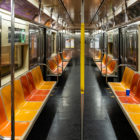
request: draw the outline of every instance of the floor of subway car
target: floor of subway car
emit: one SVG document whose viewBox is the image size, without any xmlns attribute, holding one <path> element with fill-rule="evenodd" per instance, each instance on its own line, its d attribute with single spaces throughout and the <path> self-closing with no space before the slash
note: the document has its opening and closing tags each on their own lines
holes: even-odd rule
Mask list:
<svg viewBox="0 0 140 140">
<path fill-rule="evenodd" d="M 72 65 L 68 67 L 68 70 L 64 73 L 63 78 L 58 84 L 57 88 L 52 92 L 51 96 L 34 126 L 29 136 L 28 135 L 28 140 L 80 140 L 80 88 L 79 90 L 80 82 L 80 66 L 79 59 L 72 59 Z M 100 73 L 97 68 L 90 59 L 86 58 L 86 72 L 86 76 L 85 83 L 86 81 L 85 92 L 85 101 L 84 124 L 84 140 L 117 140 L 115 139 L 124 140 L 133 140 L 137 139 L 131 127 L 123 114 L 116 101 L 110 89 L 108 89 L 104 79 L 101 77 Z"/>
</svg>

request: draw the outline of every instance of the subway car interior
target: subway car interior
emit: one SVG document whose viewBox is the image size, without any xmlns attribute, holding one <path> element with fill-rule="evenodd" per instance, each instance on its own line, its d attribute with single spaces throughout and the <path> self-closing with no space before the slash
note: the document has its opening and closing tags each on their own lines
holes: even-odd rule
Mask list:
<svg viewBox="0 0 140 140">
<path fill-rule="evenodd" d="M 140 140 L 140 0 L 0 0 L 0 140 Z"/>
</svg>

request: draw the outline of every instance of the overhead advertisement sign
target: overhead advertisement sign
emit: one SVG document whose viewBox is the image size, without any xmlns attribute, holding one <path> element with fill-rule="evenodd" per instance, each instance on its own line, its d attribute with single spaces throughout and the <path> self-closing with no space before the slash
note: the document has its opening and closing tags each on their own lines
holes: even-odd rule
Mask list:
<svg viewBox="0 0 140 140">
<path fill-rule="evenodd" d="M 65 48 L 70 48 L 71 46 L 71 44 L 70 39 L 66 39 L 65 42 Z"/>
</svg>

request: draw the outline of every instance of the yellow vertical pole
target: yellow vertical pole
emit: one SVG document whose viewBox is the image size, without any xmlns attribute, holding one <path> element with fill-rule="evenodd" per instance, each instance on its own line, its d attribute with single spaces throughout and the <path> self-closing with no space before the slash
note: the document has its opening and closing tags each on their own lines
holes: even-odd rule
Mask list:
<svg viewBox="0 0 140 140">
<path fill-rule="evenodd" d="M 84 138 L 84 100 L 85 84 L 85 31 L 84 16 L 84 0 L 81 0 L 81 41 L 80 56 L 80 83 L 81 99 L 81 140 L 85 139 Z"/>
<path fill-rule="evenodd" d="M 80 56 L 80 80 L 81 94 L 84 94 L 85 84 L 85 27 L 84 23 L 81 23 L 81 41 Z"/>
</svg>

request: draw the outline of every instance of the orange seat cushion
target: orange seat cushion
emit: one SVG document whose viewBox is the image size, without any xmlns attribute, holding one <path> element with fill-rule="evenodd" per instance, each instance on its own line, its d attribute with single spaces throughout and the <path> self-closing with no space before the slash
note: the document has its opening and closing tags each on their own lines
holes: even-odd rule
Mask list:
<svg viewBox="0 0 140 140">
<path fill-rule="evenodd" d="M 140 125 L 137 125 L 137 127 L 139 130 L 140 132 Z"/>
<path fill-rule="evenodd" d="M 46 97 L 45 95 L 40 95 L 42 96 L 38 95 L 40 96 L 32 95 L 28 95 L 30 96 L 26 97 L 26 101 L 44 101 Z"/>
<path fill-rule="evenodd" d="M 0 98 L 0 135 L 3 136 L 8 136 L 6 137 L 11 136 L 11 125 L 10 121 L 7 121 L 6 113 L 4 107 L 1 97 Z M 22 136 L 26 130 L 29 125 L 29 122 L 15 122 L 15 136 Z"/>
<path fill-rule="evenodd" d="M 134 113 L 140 113 L 140 104 L 123 104 L 123 106 L 127 112 Z"/>
<path fill-rule="evenodd" d="M 137 125 L 139 125 L 140 123 L 140 113 L 129 113 L 129 115 L 133 122 Z"/>
<path fill-rule="evenodd" d="M 25 132 L 28 126 L 29 126 L 29 122 L 15 122 L 15 136 L 22 136 Z M 3 136 L 7 137 L 11 136 L 11 123 L 7 121 L 5 121 L 0 127 L 0 135 Z"/>
<path fill-rule="evenodd" d="M 126 96 L 126 92 L 120 91 L 115 91 L 115 94 L 118 96 Z M 133 96 L 134 94 L 134 93 L 130 91 L 130 96 Z"/>
<path fill-rule="evenodd" d="M 128 97 L 119 97 L 120 101 L 123 103 L 136 104 L 140 104 L 140 100 L 139 102 L 136 98 L 130 96 Z"/>
</svg>

